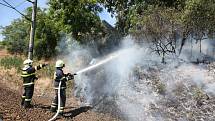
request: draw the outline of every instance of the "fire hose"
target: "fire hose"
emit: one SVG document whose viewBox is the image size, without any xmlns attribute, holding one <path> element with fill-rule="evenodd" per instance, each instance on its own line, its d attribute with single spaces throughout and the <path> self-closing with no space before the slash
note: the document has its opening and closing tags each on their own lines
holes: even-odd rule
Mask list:
<svg viewBox="0 0 215 121">
<path fill-rule="evenodd" d="M 58 88 L 58 106 L 57 113 L 50 119 L 47 121 L 53 121 L 58 115 L 60 111 L 60 102 L 61 104 L 60 99 L 61 101 L 60 97 L 60 93 L 61 81 L 60 82 Z"/>
<path fill-rule="evenodd" d="M 81 70 L 74 74 L 73 75 L 81 74 L 82 73 L 93 69 L 98 67 L 99 66 L 100 66 L 112 60 L 113 59 L 114 59 L 119 56 L 119 53 L 112 55 L 107 58 L 105 58 L 105 59 L 101 61 L 96 64 L 90 66 L 86 68 Z M 58 115 L 60 111 L 60 91 L 61 81 L 60 81 L 58 89 L 58 109 L 56 114 L 50 119 L 47 121 L 51 121 L 55 119 Z M 94 105 L 91 107 L 93 108 L 100 104 L 104 98 L 99 101 Z M 106 97 L 105 95 L 104 97 Z"/>
<path fill-rule="evenodd" d="M 61 104 L 60 100 L 61 100 L 60 96 L 60 92 L 61 88 L 60 89 L 61 85 L 61 81 L 59 82 L 58 91 L 58 105 L 56 114 L 50 119 L 47 121 L 53 121 L 58 115 L 60 111 L 60 102 Z M 76 73 L 74 74 L 68 74 L 70 75 L 74 75 L 72 76 L 77 75 Z M 73 78 L 74 78 L 75 77 L 73 77 Z"/>
<path fill-rule="evenodd" d="M 61 104 L 60 100 L 61 102 L 60 93 L 61 81 L 59 82 L 58 91 L 58 105 L 56 114 L 50 119 L 47 121 L 51 121 L 55 120 L 58 115 L 60 111 L 60 102 Z M 95 105 L 93 105 L 89 107 L 94 108 L 102 102 L 107 96 L 108 95 L 104 95 L 102 99 L 101 97 L 101 100 L 100 100 L 94 104 Z M 75 74 L 74 74 L 72 75 L 77 75 Z"/>
</svg>

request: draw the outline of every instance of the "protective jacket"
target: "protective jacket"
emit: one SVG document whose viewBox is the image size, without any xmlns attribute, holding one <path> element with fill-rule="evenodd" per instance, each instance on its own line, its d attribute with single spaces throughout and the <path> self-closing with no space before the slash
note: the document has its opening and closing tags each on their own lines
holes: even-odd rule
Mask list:
<svg viewBox="0 0 215 121">
<path fill-rule="evenodd" d="M 21 75 L 23 78 L 23 86 L 29 86 L 34 84 L 34 80 L 37 79 L 35 72 L 38 70 L 39 70 L 47 65 L 43 64 L 40 64 L 40 65 L 33 67 L 29 65 L 26 65 L 22 70 L 22 75 Z"/>
<path fill-rule="evenodd" d="M 27 108 L 31 107 L 31 103 L 30 105 L 34 91 L 34 80 L 37 79 L 35 72 L 46 66 L 46 64 L 41 64 L 38 66 L 33 67 L 30 65 L 25 65 L 23 69 L 22 68 L 22 72 L 21 77 L 23 77 L 23 80 L 24 92 L 22 96 L 22 100 L 21 105 L 24 105 L 25 108 Z"/>
<path fill-rule="evenodd" d="M 63 68 L 56 68 L 56 71 L 54 75 L 54 85 L 55 89 L 58 89 L 58 87 L 61 80 L 61 89 L 66 89 L 66 82 L 69 80 L 66 74 L 65 75 L 62 69 Z"/>
<path fill-rule="evenodd" d="M 60 92 L 60 96 L 61 100 L 60 107 L 60 113 L 62 113 L 64 109 L 66 101 L 66 82 L 69 80 L 74 79 L 74 76 L 72 74 L 68 73 L 69 74 L 64 74 L 63 69 L 62 71 L 62 67 L 57 67 L 54 75 L 54 84 L 55 92 L 55 96 L 52 102 L 51 107 L 51 111 L 55 112 L 57 110 L 58 102 L 58 90 L 59 84 L 61 81 Z"/>
</svg>

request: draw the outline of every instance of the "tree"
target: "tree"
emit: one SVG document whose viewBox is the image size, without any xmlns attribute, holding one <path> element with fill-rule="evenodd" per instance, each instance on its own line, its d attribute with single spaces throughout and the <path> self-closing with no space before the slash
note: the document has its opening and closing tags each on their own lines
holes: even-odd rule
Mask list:
<svg viewBox="0 0 215 121">
<path fill-rule="evenodd" d="M 129 18 L 131 22 L 131 27 L 129 30 L 130 34 L 131 34 L 139 41 L 147 41 L 151 46 L 150 48 L 159 55 L 162 59 L 162 63 L 166 62 L 165 61 L 165 56 L 169 54 L 175 54 L 176 52 L 177 36 L 176 36 L 178 31 L 179 33 L 181 28 L 180 23 L 180 11 L 178 10 L 174 7 L 167 8 L 162 6 L 152 4 L 152 5 L 144 3 L 145 4 L 139 4 L 130 9 L 129 16 Z"/>
<path fill-rule="evenodd" d="M 215 4 L 213 0 L 187 0 L 186 3 L 185 9 L 183 12 L 182 21 L 183 19 L 183 24 L 185 25 L 187 29 L 186 36 L 190 36 L 199 42 L 200 42 L 200 53 L 201 51 L 201 43 L 202 39 L 209 37 L 212 38 L 214 37 L 215 27 Z M 180 49 L 180 51 L 181 51 L 186 40 L 187 39 L 183 39 Z"/>
<path fill-rule="evenodd" d="M 128 15 L 129 9 L 135 2 L 136 1 L 128 0 L 101 0 L 100 2 L 106 7 L 107 11 L 111 13 L 113 15 L 111 16 L 116 16 L 117 20 L 116 25 L 117 30 L 123 35 L 124 35 L 124 36 L 128 34 L 128 30 L 130 27 L 130 22 L 128 18 Z"/>
<path fill-rule="evenodd" d="M 55 25 L 54 21 L 51 20 L 48 15 L 45 11 L 38 8 L 37 19 L 37 25 L 35 37 L 35 56 L 40 59 L 41 57 L 47 58 L 51 57 L 55 55 L 55 47 L 57 46 L 57 42 L 59 39 L 59 31 L 55 26 Z M 4 37 L 4 41 L 6 42 L 7 49 L 12 53 L 25 54 L 27 54 L 28 49 L 29 35 L 30 27 L 30 23 L 22 17 L 22 18 L 16 20 L 11 23 L 11 25 L 4 27 L 2 33 L 5 38 Z M 31 16 L 31 14 L 32 8 L 27 8 L 26 11 L 26 16 Z"/>
<path fill-rule="evenodd" d="M 26 22 L 22 19 L 17 19 L 15 20 L 11 23 L 11 25 L 4 27 L 3 28 L 2 35 L 5 37 L 3 41 L 6 43 L 7 49 L 10 52 L 14 54 L 18 54 L 27 53 L 27 41 L 29 36 L 28 31 L 30 30 L 30 26 L 27 26 L 30 24 L 22 24 Z"/>
<path fill-rule="evenodd" d="M 190 37 L 200 43 L 200 53 L 201 51 L 201 40 L 205 39 L 205 38 L 214 36 L 214 30 L 215 26 L 214 22 L 215 12 L 215 6 L 214 8 L 215 3 L 211 0 L 152 0 L 149 1 L 146 0 L 142 1 L 134 1 L 135 3 L 129 9 L 128 20 L 130 23 L 129 33 L 136 37 L 139 40 L 147 40 L 151 43 L 153 43 L 151 48 L 156 51 L 160 55 L 164 55 L 159 52 L 166 53 L 176 53 L 176 49 L 179 47 L 179 54 L 180 54 L 186 41 Z M 182 43 L 178 46 L 180 41 Z"/>
<path fill-rule="evenodd" d="M 97 4 L 97 0 L 74 0 L 70 1 L 66 0 L 50 0 L 48 4 L 50 5 L 49 12 L 50 14 L 52 19 L 56 22 L 56 26 L 66 33 L 72 33 L 72 36 L 76 39 L 82 42 L 81 40 L 86 36 L 100 33 L 101 31 L 102 33 L 102 26 L 101 21 L 98 15 L 98 13 L 102 11 L 102 9 L 98 3 Z"/>
<path fill-rule="evenodd" d="M 36 57 L 40 58 L 45 57 L 45 58 L 49 58 L 53 56 L 55 56 L 56 52 L 55 47 L 56 49 L 57 43 L 60 39 L 60 35 L 59 31 L 60 31 L 55 25 L 55 23 L 45 11 L 39 10 L 37 12 L 37 25 L 35 37 L 35 53 Z"/>
</svg>

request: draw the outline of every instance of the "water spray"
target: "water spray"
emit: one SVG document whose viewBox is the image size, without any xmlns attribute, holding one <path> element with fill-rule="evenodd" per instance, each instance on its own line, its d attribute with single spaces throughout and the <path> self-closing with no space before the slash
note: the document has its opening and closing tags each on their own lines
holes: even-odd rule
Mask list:
<svg viewBox="0 0 215 121">
<path fill-rule="evenodd" d="M 118 58 L 120 54 L 124 54 L 122 53 L 127 51 L 124 50 L 120 50 L 122 51 L 119 51 L 110 55 L 99 62 L 95 64 L 80 70 L 77 72 L 71 75 L 78 75 L 85 72 L 89 71 L 98 67 L 104 64 L 105 64 L 110 61 L 117 58 L 117 56 Z M 58 115 L 60 111 L 60 102 L 61 104 L 60 99 L 60 91 L 61 81 L 60 81 L 58 89 L 58 109 L 56 114 L 50 119 L 47 121 L 53 121 Z M 100 100 L 94 105 L 93 104 L 92 108 L 97 106 L 98 104 L 102 102 L 102 100 L 106 98 L 104 98 Z M 103 96 L 105 97 L 107 96 Z"/>
<path fill-rule="evenodd" d="M 101 61 L 96 64 L 83 69 L 73 74 L 74 75 L 80 74 L 85 72 L 88 71 L 89 71 L 106 63 L 114 59 L 119 56 L 119 53 L 113 55 L 111 55 L 107 58 Z M 58 115 L 60 111 L 60 102 L 61 104 L 60 99 L 60 91 L 61 81 L 60 81 L 58 89 L 58 109 L 56 114 L 50 119 L 47 121 L 53 121 Z"/>
<path fill-rule="evenodd" d="M 87 71 L 91 70 L 100 66 L 118 57 L 119 55 L 119 53 L 116 53 L 118 54 L 111 55 L 107 58 L 99 62 L 98 63 L 83 69 L 75 73 L 76 74 L 80 74 Z"/>
</svg>

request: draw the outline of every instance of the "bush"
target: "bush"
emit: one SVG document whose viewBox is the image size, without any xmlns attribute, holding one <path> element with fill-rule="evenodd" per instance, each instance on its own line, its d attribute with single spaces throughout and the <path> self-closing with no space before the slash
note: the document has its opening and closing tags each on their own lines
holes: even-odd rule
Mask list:
<svg viewBox="0 0 215 121">
<path fill-rule="evenodd" d="M 0 66 L 4 67 L 6 69 L 10 69 L 14 67 L 14 69 L 15 67 L 17 71 L 20 71 L 22 66 L 22 63 L 23 61 L 21 57 L 3 57 L 5 58 L 1 58 L 0 61 Z"/>
<path fill-rule="evenodd" d="M 42 77 L 47 77 L 51 79 L 53 79 L 55 70 L 55 66 L 52 64 L 48 64 L 50 65 L 38 71 L 38 75 Z M 36 65 L 35 63 L 34 65 Z"/>
</svg>

